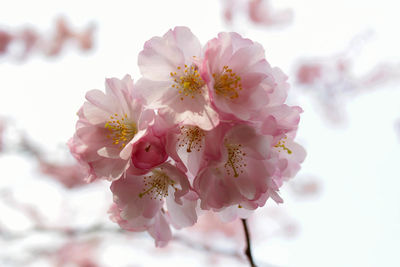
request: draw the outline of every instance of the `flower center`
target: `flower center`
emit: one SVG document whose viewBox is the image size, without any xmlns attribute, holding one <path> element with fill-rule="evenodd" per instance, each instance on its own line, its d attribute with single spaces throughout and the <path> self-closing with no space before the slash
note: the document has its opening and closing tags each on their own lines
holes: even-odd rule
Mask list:
<svg viewBox="0 0 400 267">
<path fill-rule="evenodd" d="M 181 73 L 178 76 L 177 72 L 171 72 L 170 75 L 173 79 L 174 83 L 172 87 L 177 89 L 179 94 L 181 94 L 180 98 L 183 102 L 185 96 L 193 98 L 198 94 L 203 94 L 201 89 L 204 85 L 204 82 L 200 76 L 198 72 L 198 68 L 196 65 L 192 65 L 189 67 L 186 65 L 184 65 L 184 71 L 179 65 L 176 70 Z"/>
<path fill-rule="evenodd" d="M 292 154 L 292 152 L 289 148 L 288 149 L 285 145 L 287 137 L 285 137 L 279 141 L 274 147 L 278 148 L 278 152 L 281 152 L 283 150 L 287 151 L 288 154 Z"/>
<path fill-rule="evenodd" d="M 125 147 L 126 143 L 128 143 L 134 137 L 137 132 L 137 128 L 135 123 L 128 120 L 128 117 L 126 113 L 124 116 L 120 116 L 116 113 L 112 116 L 110 116 L 110 120 L 105 123 L 105 128 L 107 128 L 110 132 L 108 136 L 107 134 L 107 137 L 113 140 L 113 144 L 118 145 L 121 149 Z"/>
<path fill-rule="evenodd" d="M 152 199 L 157 199 L 162 200 L 163 198 L 168 196 L 168 190 L 169 186 L 171 186 L 175 188 L 175 182 L 171 179 L 169 177 L 166 173 L 160 170 L 153 170 L 152 175 L 148 176 L 144 176 L 144 182 L 145 188 L 144 186 L 143 192 L 139 193 L 139 197 L 141 198 L 146 195 L 150 195 L 151 200 Z"/>
<path fill-rule="evenodd" d="M 240 82 L 241 81 L 241 77 L 239 76 L 234 72 L 228 66 L 224 66 L 222 71 L 219 75 L 215 73 L 212 75 L 215 81 L 214 88 L 216 94 L 229 99 L 235 99 L 239 97 L 238 91 L 242 90 L 242 86 Z"/>
<path fill-rule="evenodd" d="M 240 144 L 229 144 L 225 142 L 225 147 L 227 148 L 228 152 L 228 157 L 227 161 L 224 165 L 224 167 L 226 171 L 229 176 L 231 175 L 231 171 L 233 171 L 233 175 L 234 177 L 238 177 L 240 173 L 243 173 L 243 168 L 247 166 L 247 165 L 244 160 L 245 155 L 247 154 L 242 151 L 242 145 Z"/>
<path fill-rule="evenodd" d="M 190 153 L 191 151 L 192 153 L 192 149 L 197 149 L 199 152 L 202 147 L 202 140 L 205 134 L 204 133 L 199 127 L 191 126 L 182 126 L 181 129 L 181 135 L 178 139 L 179 145 L 179 147 L 182 147 L 186 146 L 186 151 Z"/>
</svg>

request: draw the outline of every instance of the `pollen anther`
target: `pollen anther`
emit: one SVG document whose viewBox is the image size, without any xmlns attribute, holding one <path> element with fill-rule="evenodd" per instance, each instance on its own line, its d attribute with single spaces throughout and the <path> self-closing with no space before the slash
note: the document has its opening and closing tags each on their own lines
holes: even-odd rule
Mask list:
<svg viewBox="0 0 400 267">
<path fill-rule="evenodd" d="M 239 97 L 239 95 L 238 91 L 242 90 L 241 77 L 234 72 L 228 66 L 224 66 L 222 71 L 220 74 L 216 73 L 212 74 L 212 75 L 215 80 L 214 89 L 216 94 L 221 96 L 232 100 L 235 99 Z"/>
<path fill-rule="evenodd" d="M 180 147 L 185 147 L 186 145 L 186 150 L 189 154 L 194 149 L 198 151 L 200 151 L 202 147 L 202 140 L 205 134 L 204 133 L 199 127 L 191 126 L 182 126 L 181 129 L 181 135 L 178 139 L 179 144 L 177 145 Z"/>
<path fill-rule="evenodd" d="M 110 132 L 110 134 L 106 136 L 111 139 L 112 139 L 114 145 L 119 145 L 120 149 L 124 148 L 127 143 L 134 137 L 137 132 L 137 128 L 135 123 L 134 122 L 130 122 L 129 123 L 127 114 L 120 116 L 116 113 L 112 116 L 110 116 L 110 120 L 105 123 L 105 128 L 107 128 Z"/>
<path fill-rule="evenodd" d="M 143 192 L 139 193 L 139 197 L 141 198 L 146 195 L 150 195 L 151 200 L 152 199 L 159 199 L 160 201 L 165 197 L 169 196 L 168 190 L 169 186 L 172 186 L 176 190 L 175 186 L 175 182 L 171 179 L 169 177 L 166 173 L 161 170 L 153 170 L 152 175 L 146 176 L 144 176 L 144 182 L 145 188 L 144 186 Z"/>
<path fill-rule="evenodd" d="M 285 144 L 286 142 L 287 137 L 285 137 L 279 141 L 274 147 L 278 148 L 279 150 L 277 151 L 281 152 L 282 150 L 282 149 L 286 151 L 287 151 L 288 154 L 292 154 L 292 151 L 288 148 L 287 148 Z"/>
<path fill-rule="evenodd" d="M 184 64 L 184 69 L 182 73 L 181 69 L 182 69 L 179 65 L 177 68 L 179 74 L 175 73 L 177 72 L 170 73 L 172 78 L 175 83 L 171 87 L 178 89 L 178 93 L 182 95 L 180 98 L 183 102 L 185 96 L 190 96 L 190 98 L 195 98 L 195 96 L 202 93 L 202 88 L 205 84 L 200 75 L 198 71 L 198 67 L 195 65 L 189 66 Z"/>
<path fill-rule="evenodd" d="M 225 142 L 225 146 L 227 150 L 228 154 L 228 158 L 224 166 L 228 176 L 232 175 L 231 174 L 231 171 L 233 171 L 233 176 L 237 178 L 240 174 L 244 172 L 244 167 L 248 166 L 247 165 L 245 161 L 246 152 L 244 154 L 243 149 L 241 144 L 231 144 L 226 141 Z"/>
</svg>

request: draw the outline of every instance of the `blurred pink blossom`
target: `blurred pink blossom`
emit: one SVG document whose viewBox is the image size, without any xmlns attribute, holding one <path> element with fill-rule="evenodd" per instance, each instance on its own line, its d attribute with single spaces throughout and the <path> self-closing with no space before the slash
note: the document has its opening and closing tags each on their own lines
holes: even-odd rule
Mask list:
<svg viewBox="0 0 400 267">
<path fill-rule="evenodd" d="M 381 63 L 376 65 L 362 75 L 355 75 L 354 64 L 355 58 L 348 58 L 344 55 L 340 55 L 324 58 L 320 58 L 303 60 L 296 69 L 297 84 L 301 86 L 305 92 L 311 93 L 316 99 L 322 110 L 330 121 L 338 123 L 345 121 L 346 113 L 345 103 L 357 95 L 373 90 L 389 82 L 395 82 L 400 80 L 400 64 Z"/>
<path fill-rule="evenodd" d="M 86 171 L 81 164 L 69 164 L 71 165 L 64 164 L 58 164 L 50 163 L 39 159 L 40 168 L 41 172 L 52 177 L 63 185 L 69 189 L 86 185 L 88 184 L 85 180 L 86 176 Z"/>
<path fill-rule="evenodd" d="M 400 79 L 400 63 L 393 63 L 385 62 L 377 63 L 368 70 L 361 74 L 356 73 L 355 66 L 357 62 L 357 58 L 361 51 L 362 46 L 372 35 L 371 31 L 367 31 L 354 37 L 346 48 L 342 52 L 329 56 L 303 59 L 298 62 L 295 71 L 297 85 L 316 99 L 323 112 L 330 121 L 338 123 L 344 122 L 346 118 L 346 102 L 360 94 L 376 89 L 385 84 L 391 82 L 398 82 Z"/>
<path fill-rule="evenodd" d="M 208 236 L 213 234 L 220 233 L 227 237 L 237 239 L 243 241 L 243 237 L 242 228 L 240 220 L 235 220 L 230 222 L 226 222 L 222 221 L 219 215 L 215 213 L 211 212 L 207 212 L 200 216 L 197 223 L 192 227 L 188 230 L 198 231 L 203 233 Z"/>
<path fill-rule="evenodd" d="M 97 267 L 95 251 L 98 243 L 96 240 L 90 240 L 88 241 L 71 241 L 62 246 L 53 256 L 55 261 L 55 266 L 60 267 L 76 266 L 77 267 Z"/>
<path fill-rule="evenodd" d="M 251 21 L 257 24 L 264 26 L 283 25 L 291 22 L 293 17 L 293 13 L 291 9 L 275 10 L 272 8 L 269 0 L 250 0 L 248 4 L 249 8 L 248 14 Z"/>
<path fill-rule="evenodd" d="M 289 184 L 291 188 L 293 193 L 295 193 L 296 196 L 301 197 L 305 197 L 314 196 L 319 193 L 320 193 L 322 189 L 322 185 L 318 178 L 312 177 L 305 177 L 303 178 L 299 178 L 295 180 L 294 180 Z"/>
<path fill-rule="evenodd" d="M 9 45 L 12 40 L 12 35 L 2 30 L 0 30 L 0 55 L 1 55 L 7 52 L 7 49 Z"/>
<path fill-rule="evenodd" d="M 8 54 L 10 46 L 15 45 L 19 49 L 10 56 L 20 60 L 25 59 L 33 53 L 38 53 L 50 57 L 58 55 L 62 52 L 67 43 L 76 43 L 81 51 L 89 51 L 93 46 L 93 40 L 94 26 L 91 25 L 81 32 L 72 30 L 63 17 L 59 17 L 56 21 L 56 26 L 54 34 L 40 34 L 34 29 L 28 27 L 12 33 L 2 30 L 0 30 L 0 54 Z"/>
<path fill-rule="evenodd" d="M 22 30 L 19 34 L 18 33 L 14 39 L 14 43 L 19 43 L 22 47 L 22 51 L 20 55 L 18 55 L 18 58 L 22 60 L 23 59 L 24 59 L 36 50 L 39 50 L 39 47 L 37 47 L 40 37 L 35 31 L 35 30 L 28 28 Z"/>
<path fill-rule="evenodd" d="M 54 56 L 59 54 L 67 41 L 73 40 L 78 43 L 79 47 L 84 51 L 91 49 L 93 45 L 93 33 L 94 27 L 90 26 L 81 33 L 79 32 L 75 32 L 71 30 L 64 18 L 58 18 L 56 22 L 56 29 L 54 34 L 45 47 L 45 53 L 49 56 Z"/>
<path fill-rule="evenodd" d="M 317 79 L 321 77 L 322 71 L 322 66 L 316 63 L 315 64 L 309 63 L 311 64 L 305 64 L 300 66 L 297 72 L 297 81 L 301 84 L 308 85 L 306 84 L 311 84 L 315 83 Z"/>
<path fill-rule="evenodd" d="M 293 10 L 288 8 L 286 9 L 275 10 L 272 6 L 270 0 L 223 0 L 223 17 L 227 23 L 233 23 L 235 19 L 238 15 L 244 15 L 252 22 L 256 25 L 259 25 L 265 27 L 279 26 L 283 26 L 288 24 L 292 22 L 293 18 Z"/>
</svg>

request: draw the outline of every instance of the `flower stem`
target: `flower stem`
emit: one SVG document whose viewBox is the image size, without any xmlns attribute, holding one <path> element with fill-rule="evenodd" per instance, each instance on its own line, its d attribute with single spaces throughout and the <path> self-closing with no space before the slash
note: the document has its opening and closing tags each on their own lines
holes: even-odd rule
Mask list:
<svg viewBox="0 0 400 267">
<path fill-rule="evenodd" d="M 246 240 L 246 246 L 245 253 L 249 261 L 251 267 L 256 267 L 251 251 L 250 236 L 249 231 L 247 225 L 246 219 L 241 219 L 243 226 L 245 234 Z"/>
</svg>

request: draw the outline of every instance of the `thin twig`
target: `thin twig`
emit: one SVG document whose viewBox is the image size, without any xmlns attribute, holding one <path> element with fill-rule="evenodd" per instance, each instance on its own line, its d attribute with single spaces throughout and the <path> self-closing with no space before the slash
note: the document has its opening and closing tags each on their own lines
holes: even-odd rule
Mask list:
<svg viewBox="0 0 400 267">
<path fill-rule="evenodd" d="M 256 267 L 251 251 L 250 237 L 247 225 L 246 219 L 241 219 L 243 226 L 245 234 L 246 239 L 246 243 L 247 245 L 245 251 L 245 253 L 249 261 L 251 267 Z"/>
</svg>

